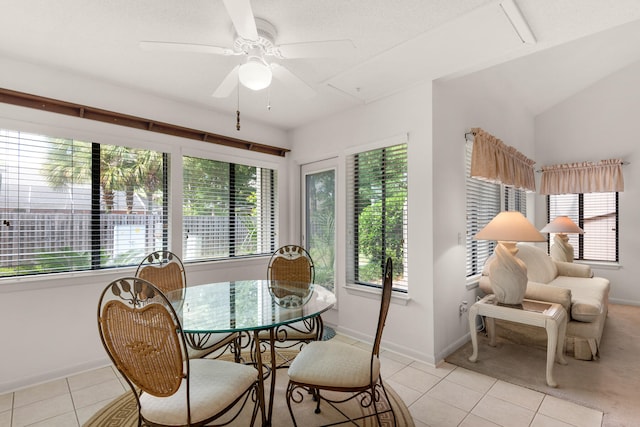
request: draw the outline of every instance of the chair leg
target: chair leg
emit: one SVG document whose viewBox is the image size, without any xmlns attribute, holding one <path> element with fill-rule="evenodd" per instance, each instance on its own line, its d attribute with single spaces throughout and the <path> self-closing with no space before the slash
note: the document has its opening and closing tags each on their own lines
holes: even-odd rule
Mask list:
<svg viewBox="0 0 640 427">
<path fill-rule="evenodd" d="M 393 420 L 393 427 L 397 426 L 397 422 L 394 410 L 383 383 L 381 377 L 380 377 L 378 381 L 383 391 L 384 396 L 387 401 L 389 405 L 389 411 L 391 412 Z M 377 410 L 376 408 L 376 412 L 377 414 Z"/>
<path fill-rule="evenodd" d="M 316 402 L 316 408 L 314 412 L 318 415 L 321 411 L 320 406 L 321 401 L 320 390 L 316 388 L 314 388 L 313 391 L 313 400 L 317 401 Z"/>
<path fill-rule="evenodd" d="M 287 406 L 293 423 L 294 427 L 297 427 L 297 423 L 292 409 L 291 402 L 292 394 L 295 387 L 291 382 L 289 382 L 287 387 L 286 394 Z"/>
</svg>

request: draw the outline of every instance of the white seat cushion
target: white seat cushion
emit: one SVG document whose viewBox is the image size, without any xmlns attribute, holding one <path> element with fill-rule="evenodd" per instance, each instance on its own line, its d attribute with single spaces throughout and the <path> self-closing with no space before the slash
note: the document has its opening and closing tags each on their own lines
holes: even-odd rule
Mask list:
<svg viewBox="0 0 640 427">
<path fill-rule="evenodd" d="M 315 341 L 308 344 L 293 361 L 288 371 L 289 377 L 292 381 L 304 384 L 316 385 L 320 387 L 337 387 L 341 388 L 356 387 L 366 387 L 371 381 L 371 352 L 336 340 Z M 380 360 L 376 357 L 373 363 L 373 380 L 378 379 L 380 368 Z"/>
<path fill-rule="evenodd" d="M 190 385 L 191 419 L 192 423 L 196 423 L 206 419 L 221 411 L 230 404 L 257 379 L 257 371 L 251 366 L 224 361 L 205 359 L 192 359 L 190 363 Z M 179 390 L 174 395 L 167 397 L 157 397 L 144 393 L 140 396 L 141 410 L 143 417 L 153 423 L 172 426 L 187 425 L 186 380 L 183 380 Z"/>
</svg>

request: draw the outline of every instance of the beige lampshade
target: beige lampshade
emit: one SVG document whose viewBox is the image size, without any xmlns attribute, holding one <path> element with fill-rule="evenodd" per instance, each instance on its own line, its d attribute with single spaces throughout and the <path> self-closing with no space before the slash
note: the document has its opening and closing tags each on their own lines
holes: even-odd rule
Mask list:
<svg viewBox="0 0 640 427">
<path fill-rule="evenodd" d="M 507 242 L 542 242 L 547 240 L 519 211 L 504 211 L 495 216 L 485 227 L 476 234 L 474 238 L 478 240 L 493 240 Z"/>
<path fill-rule="evenodd" d="M 585 232 L 578 226 L 567 216 L 558 216 L 552 221 L 539 231 L 542 233 L 571 233 L 582 234 Z"/>
</svg>

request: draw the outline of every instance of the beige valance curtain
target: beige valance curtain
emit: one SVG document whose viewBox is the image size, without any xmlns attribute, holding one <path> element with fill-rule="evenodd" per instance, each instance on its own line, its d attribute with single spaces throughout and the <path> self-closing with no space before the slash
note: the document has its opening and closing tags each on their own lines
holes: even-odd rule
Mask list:
<svg viewBox="0 0 640 427">
<path fill-rule="evenodd" d="M 486 180 L 529 191 L 535 192 L 535 184 L 534 161 L 529 159 L 517 150 L 479 128 L 473 128 L 474 142 L 471 163 L 471 177 Z"/>
<path fill-rule="evenodd" d="M 541 195 L 573 194 L 601 192 L 622 192 L 624 189 L 624 183 L 622 169 L 623 161 L 619 159 L 610 159 L 597 162 L 588 162 L 561 164 L 542 167 L 541 188 Z"/>
</svg>

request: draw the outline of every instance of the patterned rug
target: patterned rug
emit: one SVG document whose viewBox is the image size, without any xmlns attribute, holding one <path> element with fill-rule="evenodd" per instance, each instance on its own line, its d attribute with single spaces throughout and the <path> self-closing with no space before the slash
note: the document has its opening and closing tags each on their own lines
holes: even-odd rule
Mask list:
<svg viewBox="0 0 640 427">
<path fill-rule="evenodd" d="M 84 427 L 136 427 L 138 419 L 136 402 L 133 393 L 129 392 L 120 396 L 98 412 L 84 424 Z M 300 403 L 292 404 L 298 425 L 307 427 L 328 424 L 343 420 L 343 416 L 324 401 L 321 405 L 322 411 L 319 415 L 314 413 L 316 403 L 308 396 Z M 272 420 L 272 426 L 276 427 L 293 426 L 286 404 L 285 392 L 288 379 L 286 369 L 278 369 L 276 376 L 276 383 L 274 395 L 274 404 Z M 413 427 L 414 423 L 408 409 L 402 400 L 389 385 L 384 384 L 396 417 L 398 427 Z M 354 418 L 371 412 L 360 407 L 356 399 L 347 403 L 342 404 L 339 408 Z M 248 405 L 238 419 L 228 426 L 249 426 L 251 408 Z M 358 421 L 360 426 L 378 426 L 375 416 Z M 391 413 L 386 413 L 381 415 L 382 426 L 393 426 Z M 389 403 L 385 401 L 379 404 L 379 410 L 383 411 L 389 407 Z M 267 388 L 270 384 L 270 379 L 264 382 Z"/>
</svg>

